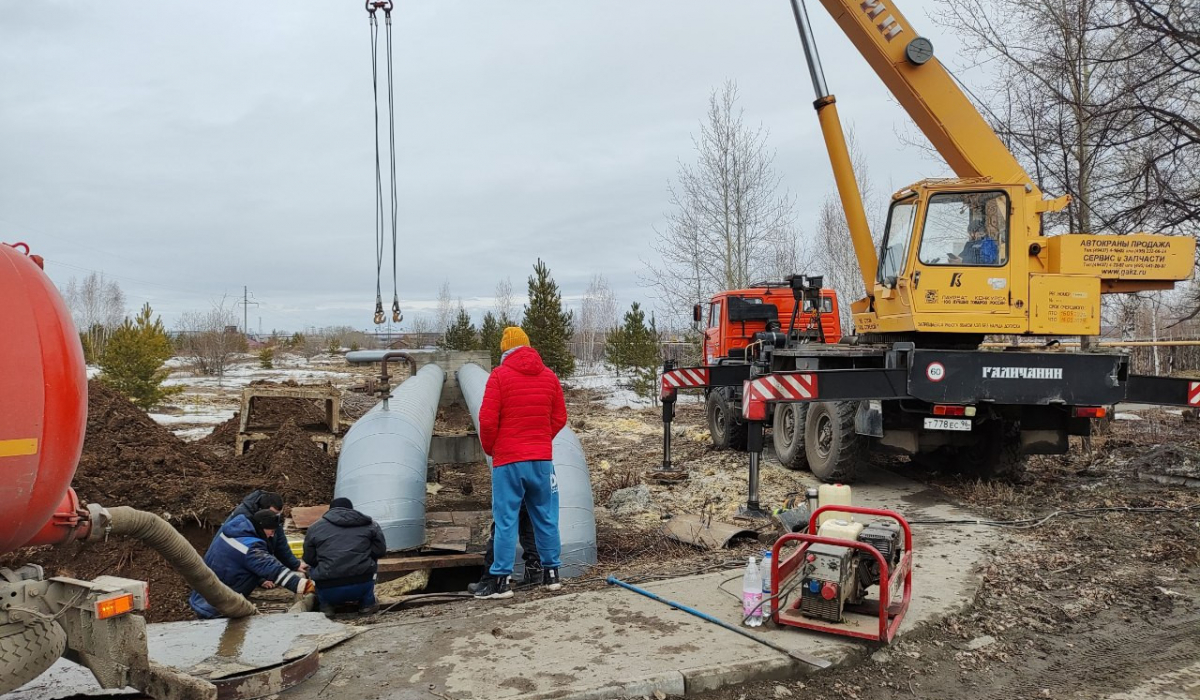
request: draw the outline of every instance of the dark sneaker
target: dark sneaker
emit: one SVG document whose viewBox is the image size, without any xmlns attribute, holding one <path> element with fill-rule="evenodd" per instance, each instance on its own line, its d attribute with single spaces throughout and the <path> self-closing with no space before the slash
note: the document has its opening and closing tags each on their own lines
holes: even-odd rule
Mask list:
<svg viewBox="0 0 1200 700">
<path fill-rule="evenodd" d="M 525 566 L 521 586 L 524 587 L 540 585 L 543 583 L 543 570 L 539 567 L 535 567 Z"/>
<path fill-rule="evenodd" d="M 510 598 L 514 595 L 511 586 L 511 576 L 502 576 L 498 577 L 488 576 L 485 581 L 481 581 L 473 592 L 474 597 L 484 599 L 503 599 Z"/>
<path fill-rule="evenodd" d="M 468 584 L 467 591 L 472 594 L 491 578 L 486 572 L 478 582 Z"/>
<path fill-rule="evenodd" d="M 562 589 L 562 583 L 559 574 L 559 570 L 556 568 L 548 568 L 543 571 L 542 583 L 548 590 L 555 591 Z"/>
</svg>

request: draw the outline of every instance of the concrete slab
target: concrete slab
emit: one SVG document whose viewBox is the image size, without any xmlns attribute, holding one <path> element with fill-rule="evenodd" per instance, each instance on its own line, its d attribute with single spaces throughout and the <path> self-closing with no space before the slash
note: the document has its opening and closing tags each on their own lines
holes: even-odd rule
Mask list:
<svg viewBox="0 0 1200 700">
<path fill-rule="evenodd" d="M 629 591 L 614 589 L 562 595 L 537 601 L 505 603 L 471 602 L 437 618 L 378 625 L 324 654 L 318 675 L 282 696 L 291 700 L 356 700 L 374 698 L 536 699 L 601 698 L 648 695 L 658 690 L 668 694 L 696 693 L 730 683 L 803 674 L 813 670 L 753 641 Z M 962 607 L 974 597 L 988 533 L 980 526 L 947 528 L 920 524 L 915 529 L 914 599 L 901 634 Z M 864 477 L 865 485 L 855 488 L 856 504 L 891 508 L 915 520 L 971 519 L 937 492 L 891 473 L 876 473 Z M 731 622 L 740 621 L 737 578 L 720 587 L 737 572 L 725 572 L 663 581 L 645 586 L 659 594 Z M 796 630 L 758 628 L 755 632 L 782 645 L 842 663 L 862 657 L 868 647 L 848 640 Z"/>
</svg>

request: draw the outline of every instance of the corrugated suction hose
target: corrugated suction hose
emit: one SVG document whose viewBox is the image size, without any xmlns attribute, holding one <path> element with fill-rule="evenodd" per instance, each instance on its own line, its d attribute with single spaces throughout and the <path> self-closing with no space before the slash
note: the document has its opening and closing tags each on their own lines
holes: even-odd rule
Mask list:
<svg viewBox="0 0 1200 700">
<path fill-rule="evenodd" d="M 224 617 L 238 618 L 256 614 L 256 607 L 247 599 L 223 584 L 211 570 L 187 539 L 168 523 L 155 514 L 124 506 L 107 509 L 110 516 L 107 534 L 133 538 L 141 541 L 155 550 L 197 591 Z M 100 533 L 93 532 L 93 537 Z"/>
</svg>

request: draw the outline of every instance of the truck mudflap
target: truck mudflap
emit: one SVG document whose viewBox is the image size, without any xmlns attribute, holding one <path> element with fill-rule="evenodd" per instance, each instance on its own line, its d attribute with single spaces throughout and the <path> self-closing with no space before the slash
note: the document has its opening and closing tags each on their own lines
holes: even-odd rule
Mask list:
<svg viewBox="0 0 1200 700">
<path fill-rule="evenodd" d="M 1129 402 L 1169 406 L 1200 407 L 1200 381 L 1128 374 L 1128 358 L 1122 355 L 1049 353 L 1010 353 L 967 351 L 919 350 L 911 352 L 905 367 L 778 372 L 744 381 L 742 407 L 745 420 L 766 421 L 769 404 L 822 401 L 915 399 L 933 404 L 956 404 L 1106 406 Z"/>
</svg>

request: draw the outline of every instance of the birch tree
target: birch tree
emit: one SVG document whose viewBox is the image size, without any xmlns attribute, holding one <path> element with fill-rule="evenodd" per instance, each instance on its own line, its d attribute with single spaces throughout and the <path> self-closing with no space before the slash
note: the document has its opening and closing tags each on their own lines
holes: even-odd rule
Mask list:
<svg viewBox="0 0 1200 700">
<path fill-rule="evenodd" d="M 608 331 L 616 325 L 617 306 L 615 296 L 607 279 L 602 275 L 596 274 L 592 278 L 581 301 L 579 319 L 576 325 L 576 356 L 585 364 L 593 364 L 603 359 Z"/>
<path fill-rule="evenodd" d="M 96 362 L 103 354 L 106 340 L 115 329 L 122 325 L 125 319 L 125 296 L 117 282 L 106 278 L 100 273 L 93 272 L 81 280 L 72 277 L 65 288 L 64 298 L 80 336 L 87 362 Z"/>
<path fill-rule="evenodd" d="M 728 81 L 710 94 L 708 110 L 693 141 L 696 160 L 692 163 L 681 163 L 676 177 L 667 190 L 671 210 L 664 225 L 656 231 L 652 246 L 660 260 L 645 264 L 644 283 L 656 290 L 659 302 L 670 312 L 682 317 L 693 304 L 704 300 L 719 290 L 746 287 L 777 271 L 776 260 L 780 252 L 795 252 L 794 198 L 783 189 L 781 177 L 774 167 L 774 152 L 767 146 L 768 133 L 763 126 L 753 127 L 745 123 L 743 111 L 737 104 L 739 90 L 734 82 Z"/>
</svg>

